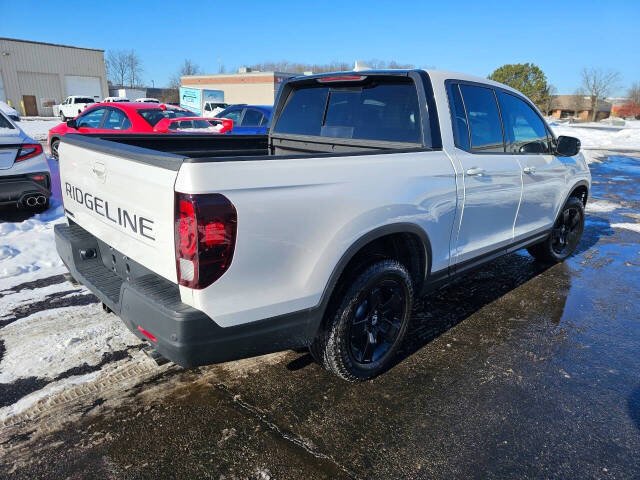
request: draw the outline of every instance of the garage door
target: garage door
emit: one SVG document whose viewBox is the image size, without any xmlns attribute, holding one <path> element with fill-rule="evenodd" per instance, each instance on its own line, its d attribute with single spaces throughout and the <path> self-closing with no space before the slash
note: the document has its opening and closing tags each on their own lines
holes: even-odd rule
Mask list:
<svg viewBox="0 0 640 480">
<path fill-rule="evenodd" d="M 97 101 L 102 99 L 102 91 L 99 77 L 79 76 L 73 76 L 67 75 L 65 78 L 65 87 L 67 96 L 75 95 L 78 96 L 88 96 L 92 97 Z"/>
<path fill-rule="evenodd" d="M 61 101 L 62 95 L 59 76 L 55 74 L 49 74 L 17 71 L 20 94 L 20 100 L 25 101 L 25 95 L 28 101 L 31 105 L 31 112 L 36 111 L 38 115 L 49 116 L 54 115 L 50 104 Z"/>
</svg>

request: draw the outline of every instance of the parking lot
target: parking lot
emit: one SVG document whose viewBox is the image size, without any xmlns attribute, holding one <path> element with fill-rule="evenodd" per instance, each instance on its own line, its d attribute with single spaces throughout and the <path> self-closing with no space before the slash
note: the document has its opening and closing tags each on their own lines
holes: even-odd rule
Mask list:
<svg viewBox="0 0 640 480">
<path fill-rule="evenodd" d="M 464 478 L 634 478 L 640 477 L 640 293 L 638 286 L 640 263 L 640 154 L 610 155 L 591 167 L 594 181 L 585 230 L 578 252 L 566 262 L 550 267 L 536 264 L 524 251 L 509 255 L 417 303 L 407 343 L 392 370 L 365 384 L 348 384 L 323 371 L 306 352 L 288 352 L 186 371 L 172 365 L 157 366 L 141 352 L 142 345 L 112 315 L 104 313 L 86 290 L 66 284 L 58 274 L 0 292 L 7 301 L 22 297 L 0 321 L 0 359 L 17 363 L 38 354 L 37 340 L 26 344 L 24 353 L 11 354 L 13 337 L 45 327 L 55 340 L 55 328 L 77 324 L 94 332 L 89 349 L 75 352 L 74 346 L 90 340 L 66 340 L 66 350 L 45 377 L 38 374 L 38 365 L 29 366 L 34 376 L 5 384 L 1 390 L 0 475 L 15 478 Z M 26 394 L 44 392 L 39 398 Z"/>
</svg>

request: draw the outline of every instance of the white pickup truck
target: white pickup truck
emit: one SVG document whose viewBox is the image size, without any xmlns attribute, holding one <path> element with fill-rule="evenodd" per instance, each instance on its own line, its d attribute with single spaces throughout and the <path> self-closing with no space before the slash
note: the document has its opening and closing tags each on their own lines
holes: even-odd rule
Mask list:
<svg viewBox="0 0 640 480">
<path fill-rule="evenodd" d="M 53 112 L 54 116 L 58 116 L 63 123 L 68 119 L 76 117 L 79 114 L 88 106 L 96 103 L 93 98 L 85 96 L 68 96 L 62 104 L 53 106 Z"/>
<path fill-rule="evenodd" d="M 280 90 L 269 134 L 245 136 L 65 135 L 59 148 L 62 191 L 68 225 L 55 226 L 57 250 L 74 278 L 88 287 L 141 338 L 148 340 L 161 355 L 186 368 L 308 345 L 317 362 L 350 382 L 368 379 L 387 369 L 406 333 L 414 299 L 483 263 L 524 247 L 540 261 L 560 262 L 574 251 L 582 233 L 591 178 L 575 137 L 555 137 L 529 99 L 505 85 L 461 74 L 426 70 L 393 70 L 315 75 L 288 79 Z"/>
</svg>

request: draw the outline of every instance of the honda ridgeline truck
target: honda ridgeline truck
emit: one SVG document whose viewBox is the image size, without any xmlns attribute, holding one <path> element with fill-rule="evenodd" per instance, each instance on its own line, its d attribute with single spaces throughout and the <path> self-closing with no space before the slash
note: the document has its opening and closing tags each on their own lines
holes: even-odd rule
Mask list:
<svg viewBox="0 0 640 480">
<path fill-rule="evenodd" d="M 62 191 L 68 225 L 55 225 L 57 250 L 74 278 L 85 285 L 138 336 L 149 341 L 161 355 L 184 367 L 215 363 L 287 349 L 308 347 L 319 364 L 349 381 L 367 380 L 388 368 L 405 335 L 414 299 L 483 263 L 524 247 L 538 260 L 558 263 L 574 252 L 584 227 L 584 210 L 590 187 L 590 174 L 575 137 L 555 137 L 536 107 L 518 91 L 486 79 L 439 71 L 397 70 L 327 74 L 290 78 L 280 89 L 268 136 L 64 135 L 59 150 Z"/>
</svg>

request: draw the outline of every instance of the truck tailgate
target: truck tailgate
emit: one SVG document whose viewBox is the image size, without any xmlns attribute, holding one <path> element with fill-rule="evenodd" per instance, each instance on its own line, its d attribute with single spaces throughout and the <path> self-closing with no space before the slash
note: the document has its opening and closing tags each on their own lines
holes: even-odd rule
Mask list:
<svg viewBox="0 0 640 480">
<path fill-rule="evenodd" d="M 61 185 L 64 207 L 69 218 L 111 247 L 152 271 L 173 282 L 177 282 L 174 240 L 174 185 L 183 157 L 97 139 L 69 135 L 64 137 L 59 148 Z"/>
</svg>

